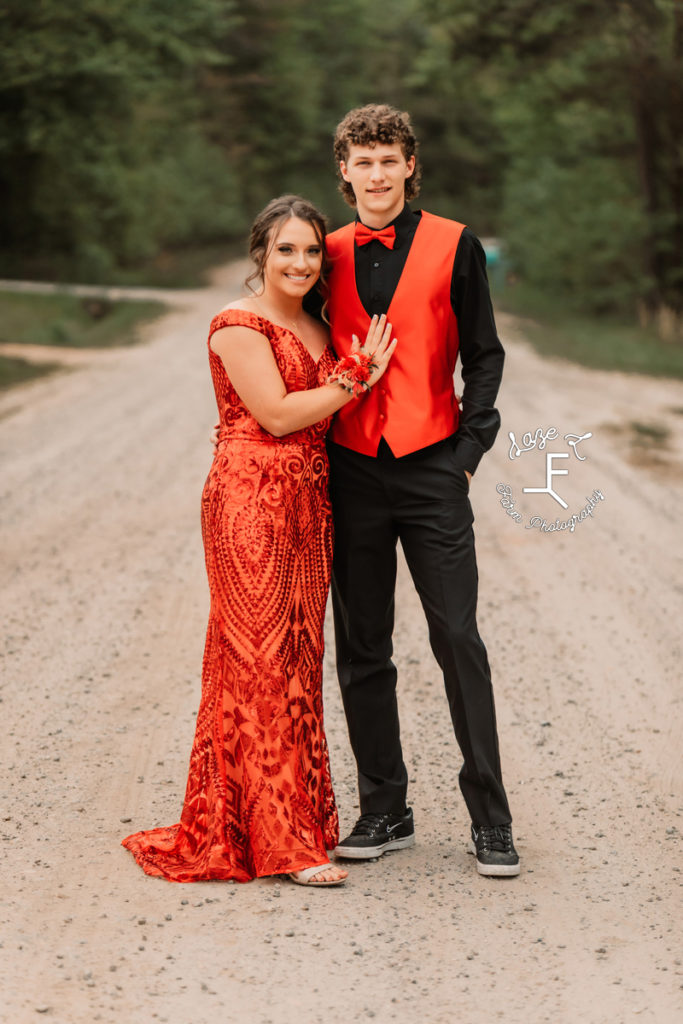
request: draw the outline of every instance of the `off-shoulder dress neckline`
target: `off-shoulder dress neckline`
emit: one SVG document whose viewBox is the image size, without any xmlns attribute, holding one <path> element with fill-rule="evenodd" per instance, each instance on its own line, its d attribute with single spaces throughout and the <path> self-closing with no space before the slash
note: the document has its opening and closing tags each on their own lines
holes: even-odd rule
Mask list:
<svg viewBox="0 0 683 1024">
<path fill-rule="evenodd" d="M 332 351 L 330 342 L 327 342 L 318 359 L 315 358 L 303 341 L 296 333 L 286 326 L 279 324 L 260 314 L 237 307 L 229 307 L 220 311 L 216 316 L 216 318 L 224 314 L 235 313 L 241 314 L 254 318 L 286 332 L 295 340 L 306 354 L 315 367 L 317 368 L 327 352 Z"/>
</svg>

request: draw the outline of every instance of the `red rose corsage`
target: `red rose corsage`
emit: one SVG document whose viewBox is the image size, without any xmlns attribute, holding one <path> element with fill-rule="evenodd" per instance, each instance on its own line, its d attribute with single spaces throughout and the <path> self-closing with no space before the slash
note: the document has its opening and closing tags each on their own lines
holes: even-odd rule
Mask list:
<svg viewBox="0 0 683 1024">
<path fill-rule="evenodd" d="M 371 386 L 368 382 L 370 377 L 377 366 L 368 354 L 361 352 L 354 352 L 340 359 L 327 379 L 326 384 L 337 384 L 353 396 L 357 397 L 370 390 Z"/>
</svg>

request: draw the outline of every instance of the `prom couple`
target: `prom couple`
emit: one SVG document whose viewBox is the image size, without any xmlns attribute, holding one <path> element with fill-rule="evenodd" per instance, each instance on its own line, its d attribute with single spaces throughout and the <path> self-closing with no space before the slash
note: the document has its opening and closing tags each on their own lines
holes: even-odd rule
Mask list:
<svg viewBox="0 0 683 1024">
<path fill-rule="evenodd" d="M 458 781 L 471 819 L 471 848 L 481 875 L 512 876 L 520 872 L 500 765 L 492 687 L 487 655 L 476 624 L 477 575 L 468 485 L 484 452 L 492 446 L 501 421 L 494 405 L 505 359 L 493 320 L 482 247 L 465 225 L 410 208 L 421 181 L 416 139 L 408 115 L 383 104 L 353 109 L 338 126 L 333 146 L 344 198 L 358 212 L 355 221 L 327 236 L 323 217 L 309 202 L 292 195 L 273 200 L 256 219 L 250 237 L 252 295 L 229 304 L 210 324 L 209 359 L 219 412 L 214 458 L 202 496 L 202 528 L 211 599 L 198 714 L 181 823 L 136 833 L 123 841 L 146 873 L 180 882 L 285 875 L 298 884 L 320 887 L 344 883 L 343 859 L 371 859 L 415 844 L 413 813 L 406 803 L 408 777 L 401 750 L 392 647 L 397 539 L 400 543 L 426 615 L 432 649 L 442 670 L 455 734 L 464 760 Z M 322 689 L 323 622 L 331 579 L 338 674 L 359 783 L 360 818 L 341 843 L 323 722 Z M 461 412 L 452 377 L 459 352 L 464 383 Z M 317 295 L 319 316 L 306 312 Z"/>
</svg>

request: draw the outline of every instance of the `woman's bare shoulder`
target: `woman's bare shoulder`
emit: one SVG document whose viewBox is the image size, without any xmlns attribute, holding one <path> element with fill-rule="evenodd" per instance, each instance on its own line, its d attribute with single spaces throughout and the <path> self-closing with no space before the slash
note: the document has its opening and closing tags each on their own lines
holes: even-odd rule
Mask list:
<svg viewBox="0 0 683 1024">
<path fill-rule="evenodd" d="M 213 328 L 210 340 L 210 347 L 216 351 L 218 347 L 224 347 L 226 343 L 238 344 L 250 337 L 263 336 L 262 323 L 263 319 L 248 298 L 242 298 L 234 301 L 225 306 L 213 319 L 212 324 L 217 324 Z M 232 324 L 228 323 L 221 323 L 222 315 L 231 311 L 248 313 L 258 318 L 249 325 L 249 322 Z"/>
</svg>

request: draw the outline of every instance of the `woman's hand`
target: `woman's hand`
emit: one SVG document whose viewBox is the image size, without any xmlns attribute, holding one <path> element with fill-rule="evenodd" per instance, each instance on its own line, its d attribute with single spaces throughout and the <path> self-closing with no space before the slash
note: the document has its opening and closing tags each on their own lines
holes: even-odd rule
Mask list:
<svg viewBox="0 0 683 1024">
<path fill-rule="evenodd" d="M 376 366 L 367 382 L 371 387 L 378 382 L 386 370 L 397 344 L 397 339 L 391 339 L 392 324 L 387 321 L 386 313 L 379 316 L 373 316 L 365 340 L 361 346 L 360 340 L 356 335 L 352 335 L 352 342 L 351 353 L 367 354 Z"/>
</svg>

